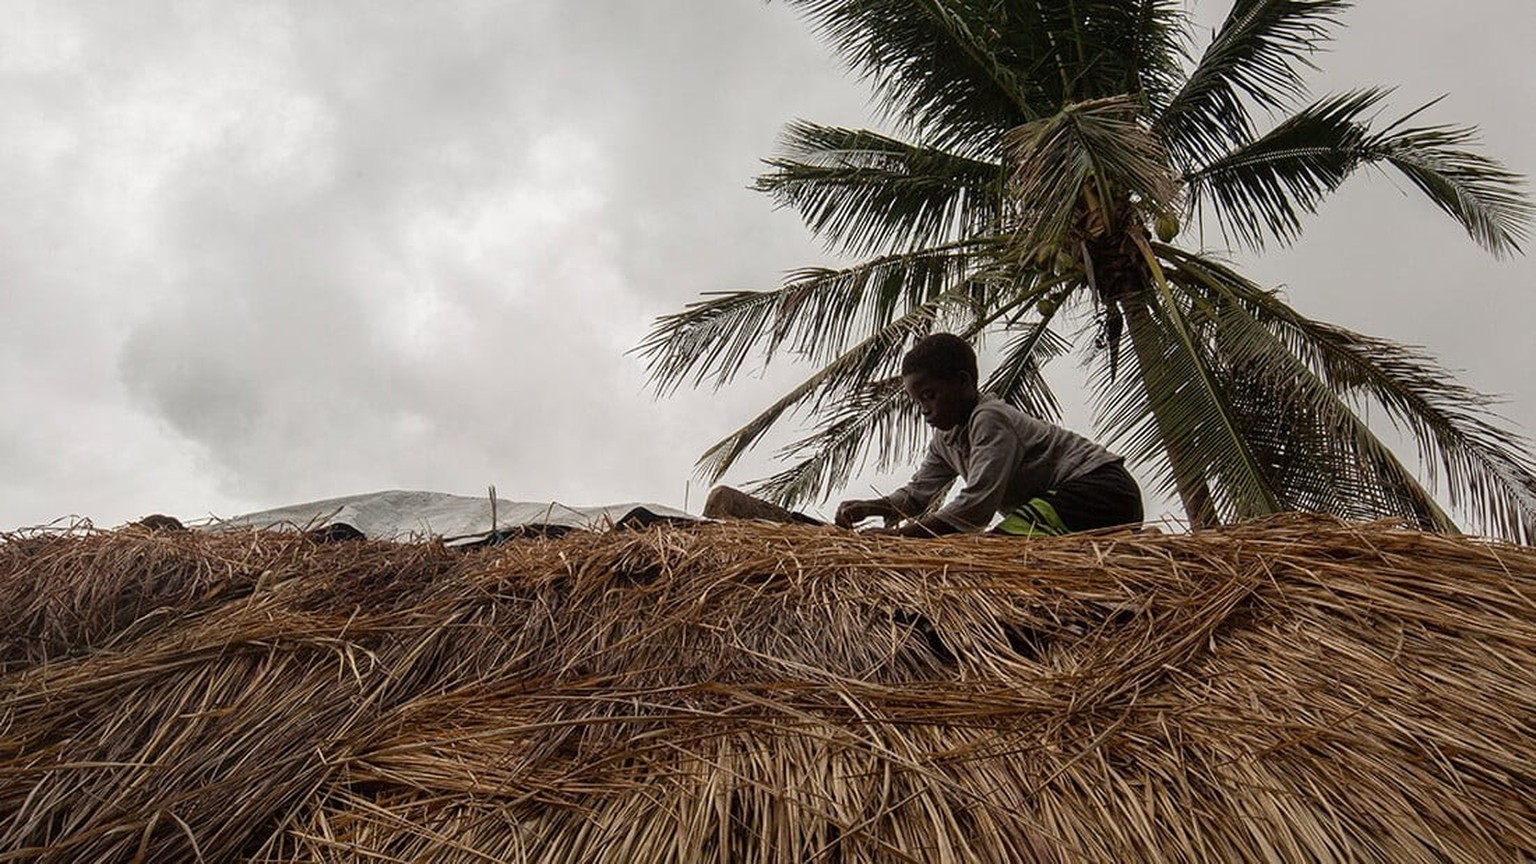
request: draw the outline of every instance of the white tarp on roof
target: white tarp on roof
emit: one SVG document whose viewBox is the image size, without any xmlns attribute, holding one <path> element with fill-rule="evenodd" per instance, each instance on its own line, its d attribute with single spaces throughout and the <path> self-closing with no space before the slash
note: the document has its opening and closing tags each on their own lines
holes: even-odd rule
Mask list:
<svg viewBox="0 0 1536 864">
<path fill-rule="evenodd" d="M 666 520 L 696 520 L 700 518 L 660 504 L 640 503 L 572 507 L 555 502 L 524 502 L 496 499 L 493 513 L 491 497 L 472 497 L 433 492 L 392 490 L 304 503 L 218 520 L 207 527 L 211 530 L 242 528 L 313 530 L 338 525 L 351 526 L 369 539 L 402 540 L 440 538 L 449 543 L 470 543 L 489 539 L 493 533 L 523 528 L 603 530 L 622 523 L 648 523 Z"/>
</svg>

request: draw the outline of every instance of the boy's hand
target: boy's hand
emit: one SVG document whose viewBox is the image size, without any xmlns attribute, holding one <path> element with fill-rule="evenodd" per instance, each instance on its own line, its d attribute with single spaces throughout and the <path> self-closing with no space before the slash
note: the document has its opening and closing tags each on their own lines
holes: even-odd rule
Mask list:
<svg viewBox="0 0 1536 864">
<path fill-rule="evenodd" d="M 879 516 L 891 521 L 900 515 L 889 502 L 883 499 L 846 500 L 840 503 L 835 516 L 835 524 L 845 529 L 849 528 L 866 519 Z"/>
</svg>

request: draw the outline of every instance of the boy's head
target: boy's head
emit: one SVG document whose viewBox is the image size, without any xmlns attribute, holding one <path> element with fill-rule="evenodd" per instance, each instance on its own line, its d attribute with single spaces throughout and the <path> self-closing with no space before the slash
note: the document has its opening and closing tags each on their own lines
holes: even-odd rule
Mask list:
<svg viewBox="0 0 1536 864">
<path fill-rule="evenodd" d="M 903 358 L 901 370 L 904 385 L 908 393 L 919 406 L 926 422 L 942 430 L 951 429 L 965 422 L 979 400 L 977 358 L 968 343 L 953 334 L 937 333 L 919 339 Z"/>
<path fill-rule="evenodd" d="M 974 383 L 979 378 L 977 358 L 969 344 L 959 337 L 949 333 L 934 333 L 919 339 L 903 357 L 901 371 L 903 376 L 922 371 L 935 379 L 954 380 L 966 375 Z"/>
</svg>

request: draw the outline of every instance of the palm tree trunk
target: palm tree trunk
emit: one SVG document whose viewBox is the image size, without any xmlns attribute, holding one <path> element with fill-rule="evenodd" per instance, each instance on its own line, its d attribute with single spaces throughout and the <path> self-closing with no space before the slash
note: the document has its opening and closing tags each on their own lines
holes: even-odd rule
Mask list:
<svg viewBox="0 0 1536 864">
<path fill-rule="evenodd" d="M 1219 527 L 1220 520 L 1207 482 L 1202 472 L 1184 447 L 1171 436 L 1166 418 L 1160 414 L 1157 406 L 1152 405 L 1153 418 L 1166 451 L 1178 494 L 1193 529 Z M 1149 339 L 1151 328 L 1156 327 L 1145 306 L 1145 295 L 1138 293 L 1120 298 L 1119 304 L 1126 317 L 1129 340 L 1136 355 L 1139 368 L 1145 371 L 1160 362 Z"/>
</svg>

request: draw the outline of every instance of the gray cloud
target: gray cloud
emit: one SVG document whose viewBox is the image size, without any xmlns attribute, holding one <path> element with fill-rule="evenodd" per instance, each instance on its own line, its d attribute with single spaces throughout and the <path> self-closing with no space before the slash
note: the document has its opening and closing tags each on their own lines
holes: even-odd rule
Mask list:
<svg viewBox="0 0 1536 864">
<path fill-rule="evenodd" d="M 782 368 L 724 391 L 652 400 L 632 348 L 653 319 L 707 290 L 774 285 L 785 270 L 827 258 L 792 218 L 745 189 L 785 121 L 798 116 L 854 125 L 869 123 L 865 92 L 781 3 L 555 2 L 177 4 L 144 2 L 16 4 L 0 47 L 0 189 L 0 270 L 6 281 L 0 330 L 0 444 L 0 528 L 82 511 L 110 523 L 160 509 L 192 516 L 396 486 L 473 493 L 494 482 L 503 496 L 588 503 L 638 498 L 680 504 L 693 457 L 787 385 L 801 370 Z M 1285 282 L 1302 310 L 1379 334 L 1426 344 L 1480 386 L 1510 394 L 1514 419 L 1531 423 L 1530 261 L 1491 262 L 1430 207 L 1377 178 L 1363 178 L 1318 217 L 1299 247 L 1246 263 L 1267 282 Z M 1402 81 L 1401 108 L 1452 91 L 1434 118 L 1483 123 L 1490 152 L 1527 171 L 1536 159 L 1522 36 L 1536 23 L 1524 2 L 1479 7 L 1507 26 L 1469 23 L 1427 0 L 1354 10 L 1318 89 Z M 1068 418 L 1086 427 L 1087 410 L 1074 402 Z M 765 451 L 736 476 L 768 468 Z"/>
</svg>

